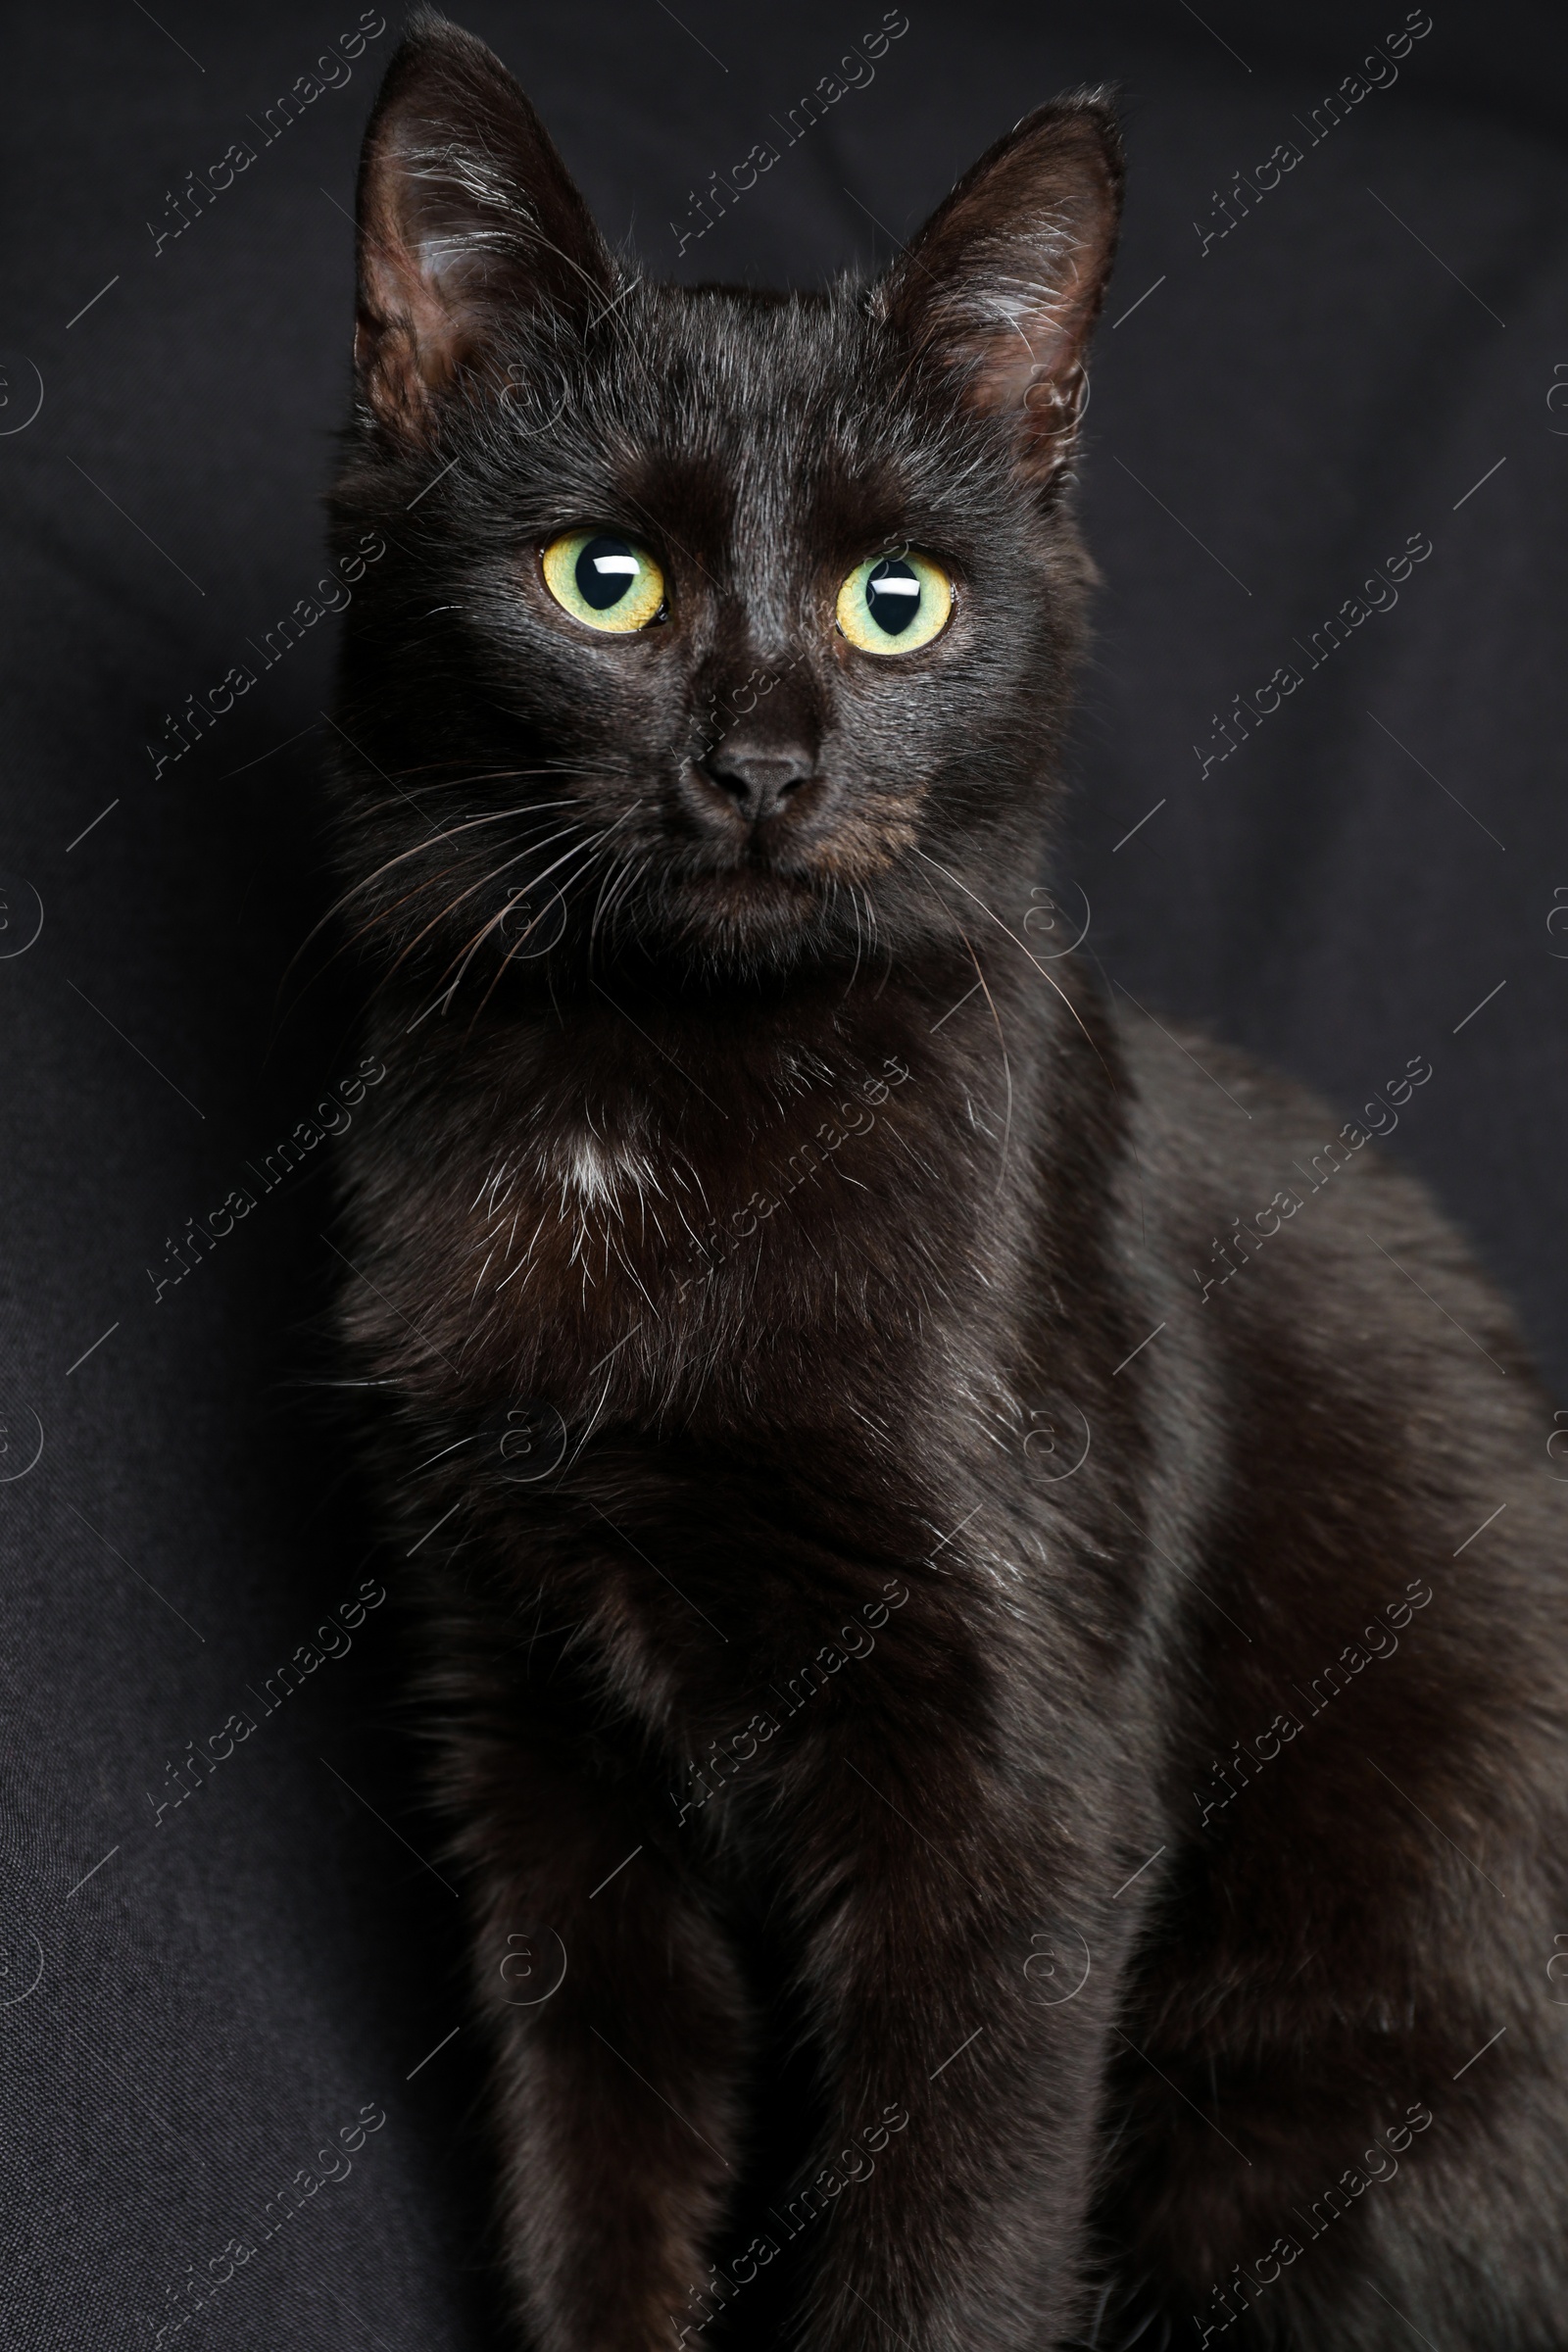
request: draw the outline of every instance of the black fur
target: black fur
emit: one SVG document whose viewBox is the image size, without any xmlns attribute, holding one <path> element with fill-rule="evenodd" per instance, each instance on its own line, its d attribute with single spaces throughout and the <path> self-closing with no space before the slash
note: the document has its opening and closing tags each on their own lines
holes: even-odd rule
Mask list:
<svg viewBox="0 0 1568 2352">
<path fill-rule="evenodd" d="M 393 62 L 366 141 L 356 416 L 333 509 L 339 553 L 386 540 L 349 613 L 337 716 L 345 932 L 362 957 L 388 1115 L 351 1137 L 343 1318 L 391 1527 L 420 1579 L 420 1647 L 493 2058 L 498 2230 L 521 2337 L 544 2352 L 631 2352 L 709 2340 L 969 2349 L 1264 2342 L 1332 2352 L 1565 2345 L 1565 2017 L 1547 1970 L 1568 1918 L 1561 1496 L 1544 1450 L 1551 1418 L 1502 1306 L 1374 1134 L 1216 1045 L 1170 1037 L 1033 932 L 1091 575 L 1071 516 L 1083 352 L 1110 265 L 1122 165 L 1112 117 L 1094 95 L 1040 110 L 978 164 L 881 285 L 793 296 L 650 287 L 610 255 L 521 93 L 478 42 L 425 17 Z M 538 550 L 578 524 L 635 538 L 664 570 L 667 616 L 632 637 L 597 636 L 552 603 Z M 865 556 L 927 550 L 957 584 L 949 628 L 906 657 L 860 654 L 833 623 L 837 584 Z M 1434 1073 L 1418 1060 L 1385 1090 L 1395 1105 Z"/>
</svg>

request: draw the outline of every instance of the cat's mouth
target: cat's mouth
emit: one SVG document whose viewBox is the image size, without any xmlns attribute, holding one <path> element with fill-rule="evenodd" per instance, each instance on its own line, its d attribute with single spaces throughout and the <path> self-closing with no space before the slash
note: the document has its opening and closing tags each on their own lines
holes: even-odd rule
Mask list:
<svg viewBox="0 0 1568 2352">
<path fill-rule="evenodd" d="M 858 860 L 838 859 L 836 841 L 826 841 L 808 855 L 793 848 L 787 858 L 759 854 L 729 862 L 688 863 L 664 875 L 664 916 L 677 940 L 721 963 L 783 969 L 823 960 L 858 958 L 880 932 L 882 915 Z"/>
<path fill-rule="evenodd" d="M 746 775 L 733 763 L 715 773 L 692 763 L 673 767 L 662 781 L 649 833 L 631 858 L 635 880 L 610 890 L 613 919 L 640 933 L 646 947 L 698 948 L 718 957 L 771 960 L 857 954 L 880 926 L 875 891 L 919 840 L 919 811 L 929 794 L 923 781 L 892 786 L 813 762 L 781 779 L 767 770 L 783 762 L 749 761 Z"/>
<path fill-rule="evenodd" d="M 678 934 L 715 955 L 794 958 L 828 944 L 834 891 L 796 849 L 781 857 L 760 847 L 729 858 L 690 854 L 666 868 L 662 895 L 666 916 Z"/>
</svg>

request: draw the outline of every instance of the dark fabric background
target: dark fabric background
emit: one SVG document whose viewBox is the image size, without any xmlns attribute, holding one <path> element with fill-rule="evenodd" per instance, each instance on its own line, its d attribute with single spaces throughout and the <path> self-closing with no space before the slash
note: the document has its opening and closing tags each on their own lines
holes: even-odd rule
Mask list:
<svg viewBox="0 0 1568 2352">
<path fill-rule="evenodd" d="M 357 16 L 353 0 L 275 0 L 265 9 L 122 1 L 23 11 L 6 37 L 0 488 L 4 489 L 3 1198 L 0 2036 L 1 2334 L 18 2348 L 151 2347 L 172 2286 L 267 2223 L 263 2206 L 368 2100 L 388 2122 L 173 2341 L 234 2352 L 431 2351 L 491 2341 L 468 2118 L 477 2079 L 462 1999 L 458 1901 L 436 1874 L 397 1688 L 397 1567 L 371 1558 L 342 1442 L 313 1386 L 313 1326 L 333 1276 L 322 1167 L 303 1169 L 156 1302 L 150 1269 L 351 1066 L 351 1012 L 329 971 L 303 993 L 284 971 L 326 901 L 316 773 L 331 652 L 324 623 L 159 780 L 147 753 L 165 713 L 215 683 L 320 575 L 319 497 L 345 394 L 356 141 L 395 25 L 161 254 L 148 229 L 189 169 L 209 167 Z M 1393 1145 L 1428 1177 L 1516 1302 L 1561 1391 L 1568 1368 L 1561 1202 L 1568 863 L 1563 766 L 1568 88 L 1554 9 L 1433 0 L 1433 31 L 1229 236 L 1200 250 L 1214 191 L 1263 159 L 1405 14 L 1399 0 L 1261 11 L 1219 0 L 1059 9 L 908 0 L 908 32 L 679 265 L 680 275 L 800 279 L 885 260 L 971 157 L 1041 98 L 1087 78 L 1122 84 L 1133 165 L 1126 238 L 1095 368 L 1083 496 L 1104 584 L 1060 893 L 1109 975 L 1151 1007 L 1196 1016 L 1318 1083 L 1348 1114 L 1414 1054 L 1435 1066 Z M 717 0 L 486 5 L 467 12 L 535 96 L 610 232 L 669 272 L 693 187 L 731 168 L 882 14 L 876 0 L 734 11 Z M 1201 776 L 1194 745 L 1414 532 L 1432 557 L 1235 757 Z M 392 1598 L 185 1803 L 153 1820 L 169 1764 L 217 1729 L 368 1575 Z"/>
</svg>

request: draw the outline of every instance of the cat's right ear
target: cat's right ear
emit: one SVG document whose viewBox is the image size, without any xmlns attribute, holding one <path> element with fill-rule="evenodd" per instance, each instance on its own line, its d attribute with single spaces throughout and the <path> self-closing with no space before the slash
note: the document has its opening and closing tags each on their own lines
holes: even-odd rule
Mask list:
<svg viewBox="0 0 1568 2352">
<path fill-rule="evenodd" d="M 1085 395 L 1085 354 L 1114 257 L 1124 172 L 1114 113 L 1102 93 L 1088 92 L 1038 108 L 965 173 L 890 271 L 873 298 L 875 313 L 922 356 L 952 373 L 967 406 L 1009 425 L 1017 470 L 1038 490 L 1050 485 L 1070 455 Z"/>
<path fill-rule="evenodd" d="M 485 44 L 431 12 L 419 10 L 388 68 L 364 139 L 358 192 L 358 293 L 354 366 L 361 394 L 381 425 L 403 439 L 429 440 L 436 402 L 463 370 L 481 367 L 510 315 L 543 309 L 582 323 L 612 299 L 619 280 L 614 261 L 538 117 L 517 84 Z"/>
</svg>

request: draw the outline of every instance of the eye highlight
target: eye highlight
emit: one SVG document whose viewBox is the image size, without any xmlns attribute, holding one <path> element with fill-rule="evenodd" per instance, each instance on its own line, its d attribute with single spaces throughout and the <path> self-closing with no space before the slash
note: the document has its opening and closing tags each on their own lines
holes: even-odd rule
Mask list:
<svg viewBox="0 0 1568 2352">
<path fill-rule="evenodd" d="M 647 550 L 635 542 L 614 534 L 579 530 L 559 535 L 543 549 L 541 560 L 545 582 L 554 600 L 573 617 L 594 630 L 609 633 L 633 633 L 646 627 L 662 613 L 666 588 L 661 567 Z"/>
<path fill-rule="evenodd" d="M 859 650 L 883 657 L 910 652 L 931 642 L 946 625 L 955 605 L 954 587 L 946 571 L 932 559 L 906 549 L 901 556 L 868 558 L 854 569 L 840 588 L 836 610 L 837 622 L 845 637 Z"/>
</svg>

